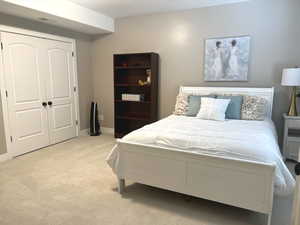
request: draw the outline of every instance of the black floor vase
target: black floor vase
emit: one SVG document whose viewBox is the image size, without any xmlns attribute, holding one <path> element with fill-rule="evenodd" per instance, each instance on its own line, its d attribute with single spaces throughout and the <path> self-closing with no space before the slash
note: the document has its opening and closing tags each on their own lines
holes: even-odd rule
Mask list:
<svg viewBox="0 0 300 225">
<path fill-rule="evenodd" d="M 96 102 L 92 102 L 91 104 L 90 121 L 90 136 L 99 136 L 101 133 L 99 120 L 98 115 L 98 104 Z"/>
</svg>

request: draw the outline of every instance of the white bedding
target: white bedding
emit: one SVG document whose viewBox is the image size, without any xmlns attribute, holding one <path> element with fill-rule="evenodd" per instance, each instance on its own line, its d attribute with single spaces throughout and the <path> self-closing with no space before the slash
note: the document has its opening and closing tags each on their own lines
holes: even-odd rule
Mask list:
<svg viewBox="0 0 300 225">
<path fill-rule="evenodd" d="M 271 163 L 276 165 L 275 194 L 282 195 L 286 195 L 292 193 L 295 185 L 295 181 L 282 159 L 277 141 L 277 136 L 273 122 L 269 120 L 261 121 L 231 120 L 227 120 L 223 122 L 208 120 L 202 120 L 195 117 L 178 116 L 172 115 L 171 116 L 137 130 L 123 137 L 123 140 L 139 144 L 147 144 L 157 146 L 171 147 L 186 151 L 192 151 L 198 153 L 203 153 L 215 156 L 219 156 L 249 160 L 257 162 Z M 116 145 L 108 156 L 107 161 L 116 174 L 118 174 L 118 165 L 119 161 L 118 152 L 118 145 Z"/>
</svg>

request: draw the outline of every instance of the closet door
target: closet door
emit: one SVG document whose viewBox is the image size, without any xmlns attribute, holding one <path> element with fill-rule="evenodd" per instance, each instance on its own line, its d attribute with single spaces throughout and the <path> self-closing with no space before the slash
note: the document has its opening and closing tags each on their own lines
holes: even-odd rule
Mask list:
<svg viewBox="0 0 300 225">
<path fill-rule="evenodd" d="M 63 42 L 49 40 L 45 40 L 48 65 L 48 73 L 46 77 L 47 91 L 47 99 L 48 107 L 50 142 L 53 144 L 72 138 L 76 136 L 76 119 L 74 99 L 74 66 L 72 54 L 72 44 Z"/>
<path fill-rule="evenodd" d="M 46 100 L 45 75 L 45 69 L 46 63 L 42 56 L 43 54 L 43 46 L 44 44 L 42 39 L 10 33 L 1 33 L 1 38 L 3 45 L 4 74 L 8 91 L 8 105 L 10 129 L 12 134 L 12 142 L 14 151 L 14 155 L 19 155 L 49 145 L 49 138 Z"/>
</svg>

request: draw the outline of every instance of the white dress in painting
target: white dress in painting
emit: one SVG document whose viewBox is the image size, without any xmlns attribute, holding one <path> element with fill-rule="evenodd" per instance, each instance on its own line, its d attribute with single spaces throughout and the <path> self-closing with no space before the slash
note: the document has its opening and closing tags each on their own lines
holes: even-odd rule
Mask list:
<svg viewBox="0 0 300 225">
<path fill-rule="evenodd" d="M 231 48 L 228 62 L 227 75 L 228 77 L 233 78 L 238 78 L 239 76 L 239 72 L 238 55 L 238 50 L 236 46 L 235 46 Z"/>
<path fill-rule="evenodd" d="M 215 56 L 214 63 L 212 67 L 213 70 L 215 75 L 214 78 L 215 80 L 219 80 L 223 78 L 224 77 L 224 73 L 223 56 L 223 52 L 222 48 L 216 48 L 215 51 Z"/>
</svg>

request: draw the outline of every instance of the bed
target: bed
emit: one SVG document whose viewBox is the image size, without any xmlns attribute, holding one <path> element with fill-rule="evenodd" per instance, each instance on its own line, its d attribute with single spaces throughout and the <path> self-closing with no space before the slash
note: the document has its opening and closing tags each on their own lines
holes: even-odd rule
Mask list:
<svg viewBox="0 0 300 225">
<path fill-rule="evenodd" d="M 277 142 L 276 132 L 271 118 L 274 90 L 273 88 L 232 88 L 198 87 L 181 87 L 180 92 L 194 95 L 221 94 L 246 95 L 260 96 L 267 100 L 266 120 L 262 121 L 227 120 L 223 122 L 217 121 L 202 120 L 191 117 L 173 115 L 135 131 L 118 140 L 116 145 L 107 158 L 108 163 L 118 177 L 119 190 L 120 194 L 125 186 L 126 179 L 136 182 L 185 194 L 210 200 L 266 214 L 268 218 L 268 225 L 272 224 L 271 219 L 274 193 L 284 195 L 290 194 L 293 190 L 295 183 L 293 178 L 283 162 Z"/>
</svg>

